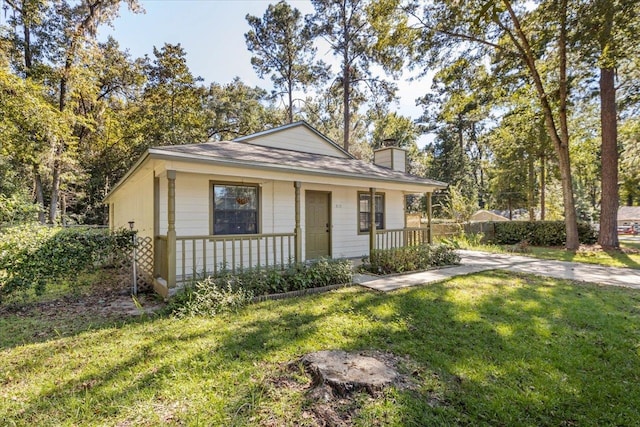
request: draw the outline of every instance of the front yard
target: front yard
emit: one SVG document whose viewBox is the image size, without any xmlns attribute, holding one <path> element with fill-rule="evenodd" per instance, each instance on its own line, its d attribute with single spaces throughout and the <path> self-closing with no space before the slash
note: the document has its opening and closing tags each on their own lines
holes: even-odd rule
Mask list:
<svg viewBox="0 0 640 427">
<path fill-rule="evenodd" d="M 259 303 L 215 318 L 188 318 L 179 320 L 162 314 L 137 318 L 102 317 L 59 309 L 56 313 L 31 309 L 0 313 L 0 424 L 7 425 L 321 425 L 574 425 L 638 425 L 640 419 L 640 292 L 626 289 L 616 289 L 492 271 L 386 295 L 352 287 L 325 294 Z M 306 353 L 324 349 L 342 349 L 350 351 L 378 351 L 397 356 L 402 371 L 412 378 L 413 387 L 389 389 L 375 399 L 360 393 L 349 399 L 321 401 L 308 392 L 311 380 L 296 361 Z"/>
</svg>

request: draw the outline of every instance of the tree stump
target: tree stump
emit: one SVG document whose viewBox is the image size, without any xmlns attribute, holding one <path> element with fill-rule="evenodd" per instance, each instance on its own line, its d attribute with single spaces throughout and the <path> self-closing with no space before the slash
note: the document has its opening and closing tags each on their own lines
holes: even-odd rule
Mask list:
<svg viewBox="0 0 640 427">
<path fill-rule="evenodd" d="M 336 395 L 344 397 L 353 392 L 363 390 L 374 396 L 387 386 L 395 382 L 399 375 L 397 371 L 376 358 L 359 354 L 354 354 L 339 350 L 321 351 L 308 354 L 302 358 L 302 363 L 313 378 L 316 386 L 328 385 Z"/>
</svg>

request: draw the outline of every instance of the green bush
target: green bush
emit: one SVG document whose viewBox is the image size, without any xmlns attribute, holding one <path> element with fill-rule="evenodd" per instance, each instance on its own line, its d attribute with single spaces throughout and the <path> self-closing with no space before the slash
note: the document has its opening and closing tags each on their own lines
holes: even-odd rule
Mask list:
<svg viewBox="0 0 640 427">
<path fill-rule="evenodd" d="M 176 316 L 180 317 L 196 315 L 211 316 L 221 312 L 235 310 L 249 303 L 254 295 L 266 295 L 326 286 L 351 283 L 353 278 L 352 266 L 350 261 L 344 260 L 320 259 L 309 263 L 295 265 L 285 270 L 275 267 L 253 269 L 234 274 L 225 269 L 217 274 L 196 282 L 189 286 L 172 301 L 170 311 Z"/>
<path fill-rule="evenodd" d="M 106 264 L 115 256 L 129 251 L 132 244 L 131 232 L 123 230 L 113 233 L 103 229 L 78 228 L 66 229 L 29 225 L 7 228 L 0 235 L 0 299 L 14 293 L 33 290 L 37 296 L 42 294 L 49 283 L 59 280 L 75 281 L 80 273 L 91 271 Z"/>
<path fill-rule="evenodd" d="M 373 251 L 371 255 L 364 259 L 363 269 L 378 274 L 386 274 L 428 269 L 430 267 L 450 265 L 459 263 L 460 259 L 459 255 L 455 252 L 453 247 L 443 244 L 436 244 L 432 245 L 421 245 L 417 246 Z"/>
<path fill-rule="evenodd" d="M 35 221 L 40 208 L 37 204 L 32 203 L 29 195 L 17 193 L 9 197 L 0 194 L 0 224 L 8 225 Z"/>
<path fill-rule="evenodd" d="M 507 221 L 495 223 L 495 243 L 500 244 L 513 244 L 525 241 L 534 246 L 563 246 L 566 242 L 566 236 L 565 225 L 563 221 Z M 588 223 L 580 222 L 578 226 L 579 242 L 587 244 L 591 244 L 596 242 L 596 235 L 594 230 Z"/>
<path fill-rule="evenodd" d="M 251 291 L 248 291 L 238 286 L 237 277 L 231 276 L 225 277 L 208 277 L 201 281 L 196 282 L 193 286 L 186 288 L 184 292 L 180 293 L 172 303 L 173 310 L 172 311 L 173 315 L 179 318 L 191 316 L 213 316 L 222 312 L 235 311 L 251 302 L 253 295 Z"/>
</svg>

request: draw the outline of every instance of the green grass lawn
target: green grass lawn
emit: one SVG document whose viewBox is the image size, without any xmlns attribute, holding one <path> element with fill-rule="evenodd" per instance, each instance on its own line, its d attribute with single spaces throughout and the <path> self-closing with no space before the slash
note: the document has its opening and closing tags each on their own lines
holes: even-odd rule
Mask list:
<svg viewBox="0 0 640 427">
<path fill-rule="evenodd" d="M 524 255 L 529 255 L 540 258 L 598 264 L 615 267 L 627 267 L 636 269 L 640 269 L 640 253 L 626 253 L 622 251 L 591 251 L 587 250 L 569 251 L 558 248 L 531 247 L 531 252 Z M 623 243 L 621 248 L 633 248 L 638 249 L 637 244 Z"/>
<path fill-rule="evenodd" d="M 308 352 L 324 349 L 376 350 L 402 357 L 401 369 L 416 381 L 413 389 L 389 389 L 376 400 L 360 393 L 337 410 L 350 411 L 352 425 L 424 426 L 429 425 L 568 425 L 640 425 L 640 292 L 499 272 L 489 272 L 408 290 L 384 294 L 353 287 L 324 294 L 256 304 L 219 317 L 177 320 L 163 315 L 121 323 L 91 318 L 44 317 L 36 313 L 4 314 L 0 320 L 0 425 L 111 425 L 115 426 L 162 425 L 316 425 L 311 398 L 306 393 L 311 381 L 295 361 Z"/>
<path fill-rule="evenodd" d="M 588 250 L 568 251 L 562 248 L 552 247 L 541 247 L 529 246 L 527 252 L 517 254 L 544 259 L 579 262 L 616 267 L 627 267 L 636 269 L 640 269 L 640 243 L 632 242 L 621 242 L 621 250 L 606 251 L 600 250 Z M 462 245 L 466 249 L 477 250 L 498 253 L 507 253 L 509 246 L 489 245 L 480 245 L 476 246 Z"/>
</svg>

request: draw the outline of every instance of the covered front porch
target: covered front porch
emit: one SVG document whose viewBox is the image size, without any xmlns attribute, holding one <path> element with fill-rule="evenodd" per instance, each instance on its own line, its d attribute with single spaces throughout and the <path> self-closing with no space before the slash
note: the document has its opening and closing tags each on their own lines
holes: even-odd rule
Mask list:
<svg viewBox="0 0 640 427">
<path fill-rule="evenodd" d="M 404 201 L 404 197 L 408 192 L 386 190 L 387 199 L 395 205 L 388 207 L 390 219 L 386 220 L 387 229 L 376 223 L 377 215 L 359 212 L 355 205 L 356 195 L 364 192 L 351 188 L 338 189 L 327 186 L 319 187 L 317 183 L 298 181 L 280 182 L 276 185 L 265 184 L 259 193 L 265 201 L 261 205 L 267 205 L 268 198 L 276 198 L 271 193 L 278 193 L 280 202 L 267 206 L 275 211 L 282 208 L 292 209 L 280 215 L 292 218 L 290 232 L 284 226 L 277 230 L 273 227 L 262 227 L 259 231 L 270 228 L 269 232 L 245 234 L 207 234 L 177 233 L 176 223 L 185 222 L 184 218 L 176 218 L 176 207 L 180 205 L 180 196 L 176 197 L 176 178 L 189 179 L 185 175 L 169 169 L 162 178 L 166 178 L 166 186 L 158 185 L 156 191 L 166 188 L 165 195 L 157 194 L 156 200 L 166 199 L 166 226 L 156 225 L 154 239 L 154 287 L 157 292 L 166 297 L 176 289 L 189 281 L 225 270 L 234 273 L 247 269 L 272 267 L 281 268 L 316 258 L 311 246 L 314 235 L 309 233 L 315 217 L 309 213 L 311 194 L 327 194 L 329 202 L 326 231 L 323 223 L 326 219 L 320 218 L 320 236 L 325 231 L 330 250 L 326 255 L 336 258 L 365 256 L 375 249 L 387 249 L 431 243 L 431 192 L 425 192 L 427 225 L 421 228 L 406 227 L 405 218 L 393 218 L 392 212 L 398 211 L 404 215 L 404 206 L 396 206 Z M 359 241 L 361 246 L 347 250 L 342 250 L 342 240 Z M 368 219 L 367 232 L 358 232 L 354 229 L 362 218 Z M 366 192 L 371 201 L 385 189 L 369 187 Z M 289 204 L 281 202 L 289 197 L 293 203 Z M 347 233 L 352 234 L 351 238 L 345 237 Z M 184 216 L 184 210 L 178 211 Z"/>
</svg>

